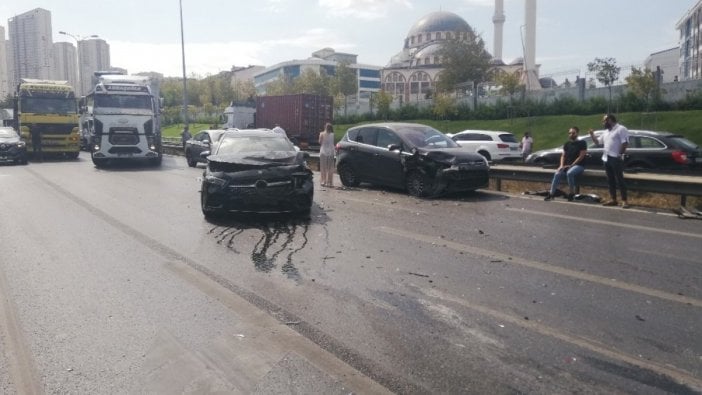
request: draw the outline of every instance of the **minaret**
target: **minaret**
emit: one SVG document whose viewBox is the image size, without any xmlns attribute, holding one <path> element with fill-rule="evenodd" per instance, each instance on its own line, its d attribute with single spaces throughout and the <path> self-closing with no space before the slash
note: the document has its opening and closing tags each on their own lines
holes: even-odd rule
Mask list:
<svg viewBox="0 0 702 395">
<path fill-rule="evenodd" d="M 536 29 L 536 0 L 525 0 L 525 26 L 524 49 L 524 79 L 523 81 L 528 90 L 536 90 L 541 89 L 538 79 L 538 76 L 535 63 Z"/>
<path fill-rule="evenodd" d="M 502 60 L 503 32 L 503 26 L 506 18 L 503 11 L 504 5 L 504 0 L 495 0 L 495 13 L 493 17 L 494 29 L 493 56 L 494 59 Z"/>
</svg>

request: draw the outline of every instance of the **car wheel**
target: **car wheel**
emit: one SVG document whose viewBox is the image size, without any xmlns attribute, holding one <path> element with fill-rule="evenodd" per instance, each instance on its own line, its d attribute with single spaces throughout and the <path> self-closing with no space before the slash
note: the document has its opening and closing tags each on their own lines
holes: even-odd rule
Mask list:
<svg viewBox="0 0 702 395">
<path fill-rule="evenodd" d="M 189 150 L 186 154 L 186 160 L 189 167 L 196 167 L 197 163 L 197 161 L 193 158 L 191 156 Z"/>
<path fill-rule="evenodd" d="M 491 161 L 491 157 L 489 153 L 486 151 L 478 151 L 478 155 L 479 154 L 486 158 L 487 161 Z"/>
<path fill-rule="evenodd" d="M 347 187 L 357 187 L 360 183 L 356 173 L 352 166 L 346 163 L 340 163 L 337 168 L 337 172 L 343 185 Z"/>
<path fill-rule="evenodd" d="M 418 171 L 412 171 L 407 175 L 406 180 L 406 187 L 407 191 L 411 196 L 420 197 L 428 197 L 432 191 L 433 183 L 427 176 Z"/>
</svg>

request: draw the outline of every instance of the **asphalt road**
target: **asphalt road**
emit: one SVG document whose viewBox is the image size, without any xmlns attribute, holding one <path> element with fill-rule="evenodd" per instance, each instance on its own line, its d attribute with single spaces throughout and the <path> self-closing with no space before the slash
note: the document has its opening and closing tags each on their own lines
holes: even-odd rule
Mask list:
<svg viewBox="0 0 702 395">
<path fill-rule="evenodd" d="M 216 223 L 205 222 L 199 208 L 199 181 L 203 168 L 188 168 L 183 157 L 166 157 L 161 168 L 130 166 L 96 169 L 84 152 L 78 161 L 31 163 L 27 166 L 0 166 L 0 393 L 386 393 L 638 393 L 701 393 L 702 382 L 702 220 L 682 220 L 669 214 L 501 194 L 487 191 L 432 200 L 417 200 L 400 192 L 364 186 L 357 189 L 317 188 L 311 218 L 235 217 Z"/>
</svg>

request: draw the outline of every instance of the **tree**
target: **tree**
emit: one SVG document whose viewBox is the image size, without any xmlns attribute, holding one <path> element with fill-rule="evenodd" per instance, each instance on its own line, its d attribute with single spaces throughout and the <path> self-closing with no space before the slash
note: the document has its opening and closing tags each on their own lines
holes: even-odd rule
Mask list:
<svg viewBox="0 0 702 395">
<path fill-rule="evenodd" d="M 346 115 L 347 105 L 347 99 L 349 95 L 357 94 L 358 89 L 358 85 L 356 73 L 354 70 L 349 67 L 347 63 L 340 63 L 336 69 L 336 73 L 332 81 L 331 91 L 334 96 L 343 96 L 344 108 L 344 115 Z"/>
<path fill-rule="evenodd" d="M 239 80 L 235 80 L 232 88 L 233 92 L 233 101 L 240 103 L 251 102 L 255 100 L 256 93 L 256 88 L 254 83 L 252 79 L 244 80 Z"/>
<path fill-rule="evenodd" d="M 390 105 L 393 100 L 393 96 L 386 92 L 382 90 L 378 92 L 371 95 L 370 103 L 371 111 L 372 113 L 372 108 L 376 106 L 379 119 L 388 119 L 390 112 Z"/>
<path fill-rule="evenodd" d="M 451 91 L 455 85 L 469 81 L 472 82 L 474 97 L 474 107 L 477 103 L 477 87 L 478 83 L 483 82 L 490 66 L 491 55 L 486 51 L 483 39 L 470 27 L 465 38 L 455 38 L 449 39 L 443 42 L 441 47 L 437 53 L 441 58 L 441 62 L 443 69 L 440 73 L 437 88 L 443 92 Z"/>
<path fill-rule="evenodd" d="M 324 71 L 318 73 L 310 69 L 306 69 L 300 76 L 293 81 L 293 89 L 294 93 L 302 93 L 327 96 L 330 95 L 330 79 Z"/>
<path fill-rule="evenodd" d="M 588 69 L 590 72 L 594 72 L 597 80 L 609 88 L 609 95 L 608 112 L 610 111 L 612 96 L 612 84 L 618 79 L 621 68 L 616 63 L 616 59 L 612 58 L 596 58 L 593 62 L 588 63 Z"/>
<path fill-rule="evenodd" d="M 520 91 L 524 88 L 524 84 L 522 84 L 520 79 L 517 74 L 501 72 L 496 77 L 496 81 L 499 86 L 500 84 L 500 93 L 509 95 L 510 99 L 510 103 L 512 103 L 514 94 Z"/>
<path fill-rule="evenodd" d="M 625 80 L 630 91 L 642 100 L 646 106 L 646 111 L 650 110 L 650 105 L 652 101 L 657 101 L 660 95 L 660 90 L 654 74 L 649 68 L 642 69 L 633 67 L 631 69 L 631 73 Z"/>
<path fill-rule="evenodd" d="M 13 104 L 14 102 L 12 93 L 8 93 L 6 97 L 1 101 L 0 102 L 0 108 L 13 108 Z"/>
<path fill-rule="evenodd" d="M 433 114 L 439 119 L 445 120 L 449 118 L 456 113 L 456 108 L 454 100 L 452 97 L 444 93 L 436 93 L 434 97 L 434 105 L 432 109 Z"/>
</svg>

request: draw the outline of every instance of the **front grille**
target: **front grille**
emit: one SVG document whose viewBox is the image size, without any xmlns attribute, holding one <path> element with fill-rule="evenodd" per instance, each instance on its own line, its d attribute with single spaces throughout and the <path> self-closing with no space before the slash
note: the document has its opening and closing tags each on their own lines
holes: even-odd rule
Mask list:
<svg viewBox="0 0 702 395">
<path fill-rule="evenodd" d="M 15 154 L 17 151 L 18 150 L 16 145 L 10 144 L 0 144 L 0 153 L 7 154 Z"/>
<path fill-rule="evenodd" d="M 139 137 L 138 132 L 135 128 L 131 128 L 119 129 L 111 128 L 109 133 L 109 137 L 108 141 L 113 145 L 137 145 L 139 142 Z"/>
<path fill-rule="evenodd" d="M 113 146 L 107 151 L 111 154 L 118 154 L 116 155 L 125 154 L 123 155 L 132 154 L 138 154 L 143 153 L 141 149 L 135 146 L 129 146 L 123 147 L 117 146 Z"/>
<path fill-rule="evenodd" d="M 43 134 L 70 134 L 77 125 L 71 124 L 31 124 L 29 126 L 30 130 L 37 130 Z"/>
</svg>

